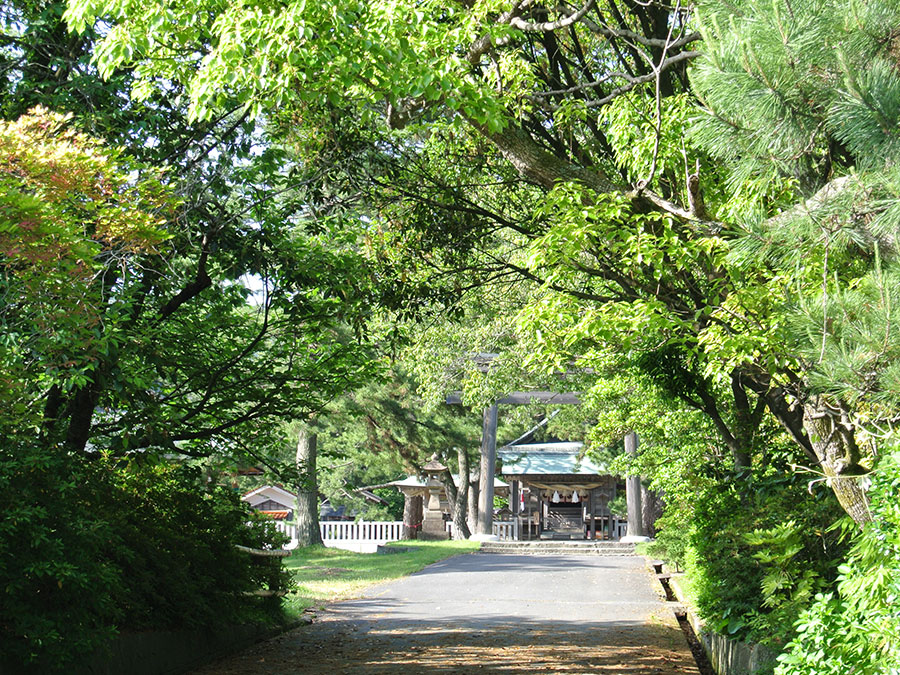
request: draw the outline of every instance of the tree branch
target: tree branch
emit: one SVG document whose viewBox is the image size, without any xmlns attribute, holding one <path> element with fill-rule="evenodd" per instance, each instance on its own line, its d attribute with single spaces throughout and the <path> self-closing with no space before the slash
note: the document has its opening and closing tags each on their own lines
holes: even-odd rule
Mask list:
<svg viewBox="0 0 900 675">
<path fill-rule="evenodd" d="M 198 260 L 195 278 L 184 287 L 160 309 L 158 320 L 163 321 L 175 312 L 178 308 L 198 295 L 213 283 L 207 272 L 207 265 L 209 254 L 209 248 L 210 236 L 207 232 L 203 237 L 201 244 L 201 252 Z"/>
<path fill-rule="evenodd" d="M 594 6 L 594 0 L 588 0 L 586 4 L 579 10 L 572 14 L 556 21 L 539 23 L 526 22 L 517 16 L 513 16 L 508 20 L 509 25 L 525 32 L 551 32 L 571 25 L 583 18 L 588 11 Z"/>
</svg>

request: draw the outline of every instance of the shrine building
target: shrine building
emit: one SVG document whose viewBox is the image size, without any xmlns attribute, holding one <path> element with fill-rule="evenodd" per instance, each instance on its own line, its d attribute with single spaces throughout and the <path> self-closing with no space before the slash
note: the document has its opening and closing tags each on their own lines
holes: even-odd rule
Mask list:
<svg viewBox="0 0 900 675">
<path fill-rule="evenodd" d="M 509 518 L 513 530 L 511 538 L 518 540 L 541 539 L 593 539 L 618 540 L 625 534 L 626 520 L 610 513 L 609 505 L 620 489 L 624 490 L 624 482 L 584 455 L 582 442 L 555 442 L 512 445 L 497 450 L 498 462 L 503 466 L 498 472 L 509 486 L 510 508 Z"/>
</svg>

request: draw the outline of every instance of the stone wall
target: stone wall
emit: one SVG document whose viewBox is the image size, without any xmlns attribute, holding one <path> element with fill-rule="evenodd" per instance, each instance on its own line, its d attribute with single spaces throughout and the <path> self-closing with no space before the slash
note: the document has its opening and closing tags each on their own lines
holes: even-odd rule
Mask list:
<svg viewBox="0 0 900 675">
<path fill-rule="evenodd" d="M 112 675 L 126 673 L 130 675 L 175 675 L 239 650 L 267 637 L 272 630 L 254 626 L 241 626 L 215 632 L 198 630 L 188 631 L 158 631 L 124 634 L 113 641 L 108 654 L 98 653 L 78 671 L 87 675 Z"/>
<path fill-rule="evenodd" d="M 124 634 L 115 637 L 105 650 L 99 650 L 80 664 L 64 671 L 69 675 L 178 675 L 236 652 L 307 621 L 280 628 L 260 626 L 235 626 L 217 630 L 150 631 Z M 0 675 L 39 675 L 48 671 L 39 666 L 25 671 L 0 662 Z"/>
<path fill-rule="evenodd" d="M 712 666 L 718 675 L 759 675 L 771 673 L 777 654 L 762 645 L 741 642 L 707 629 L 686 601 L 685 594 L 680 582 L 680 575 L 672 574 L 669 581 L 672 590 L 678 600 L 684 604 L 687 611 L 687 617 L 703 647 Z"/>
</svg>

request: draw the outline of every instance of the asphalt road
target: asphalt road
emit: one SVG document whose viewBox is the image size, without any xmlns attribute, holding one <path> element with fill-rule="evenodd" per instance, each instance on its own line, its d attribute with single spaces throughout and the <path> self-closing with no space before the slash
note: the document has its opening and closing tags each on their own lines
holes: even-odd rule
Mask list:
<svg viewBox="0 0 900 675">
<path fill-rule="evenodd" d="M 505 673 L 626 673 L 638 675 L 671 675 L 698 672 L 672 612 L 654 588 L 654 580 L 641 557 L 557 556 L 552 557 L 476 554 L 449 558 L 401 580 L 372 588 L 360 599 L 333 604 L 315 622 L 197 671 L 195 675 L 270 675 L 280 673 Z"/>
</svg>

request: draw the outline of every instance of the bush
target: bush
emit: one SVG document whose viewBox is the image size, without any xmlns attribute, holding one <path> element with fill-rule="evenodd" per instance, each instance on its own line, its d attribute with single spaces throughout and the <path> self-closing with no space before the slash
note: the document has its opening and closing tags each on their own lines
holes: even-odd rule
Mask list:
<svg viewBox="0 0 900 675">
<path fill-rule="evenodd" d="M 0 526 L 0 588 L 4 589 L 0 610 L 0 642 L 4 647 L 3 659 L 44 671 L 58 670 L 101 645 L 118 631 L 210 626 L 261 619 L 267 611 L 253 598 L 246 598 L 242 592 L 266 586 L 275 574 L 274 583 L 288 584 L 285 570 L 266 568 L 235 548 L 235 543 L 254 547 L 279 546 L 284 539 L 263 524 L 248 528 L 249 514 L 238 495 L 227 489 L 204 484 L 199 471 L 185 466 L 103 458 L 99 455 L 87 458 L 10 443 L 0 451 L 0 509 L 5 514 Z"/>
<path fill-rule="evenodd" d="M 656 521 L 657 535 L 647 548 L 648 555 L 662 559 L 674 565 L 679 571 L 685 567 L 687 551 L 692 530 L 692 523 L 685 522 L 680 511 L 666 509 L 663 516 Z"/>
<path fill-rule="evenodd" d="M 846 565 L 841 566 L 836 593 L 818 594 L 809 610 L 802 615 L 796 625 L 797 635 L 779 658 L 778 675 L 883 675 L 900 673 L 900 542 L 900 451 L 883 458 L 874 476 L 870 496 L 874 522 L 857 534 Z"/>
<path fill-rule="evenodd" d="M 838 535 L 829 528 L 842 514 L 830 491 L 821 487 L 809 494 L 806 481 L 786 471 L 772 472 L 766 471 L 732 478 L 698 496 L 694 514 L 694 528 L 686 563 L 696 604 L 701 615 L 712 628 L 738 639 L 758 642 L 780 650 L 793 633 L 793 624 L 814 593 L 834 580 L 837 566 L 845 550 Z"/>
</svg>

